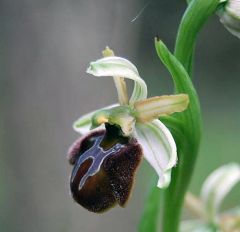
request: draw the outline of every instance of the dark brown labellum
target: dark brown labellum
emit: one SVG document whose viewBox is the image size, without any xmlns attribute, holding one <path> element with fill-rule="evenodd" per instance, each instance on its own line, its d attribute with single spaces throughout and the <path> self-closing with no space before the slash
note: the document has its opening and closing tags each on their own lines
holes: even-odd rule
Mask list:
<svg viewBox="0 0 240 232">
<path fill-rule="evenodd" d="M 70 180 L 70 187 L 72 196 L 75 201 L 90 211 L 99 213 L 103 212 L 117 204 L 123 207 L 127 201 L 130 195 L 136 170 L 142 158 L 142 151 L 141 147 L 134 138 L 128 138 L 121 136 L 119 129 L 114 126 L 106 125 L 106 130 L 101 130 L 92 132 L 76 141 L 69 150 L 68 157 L 70 164 L 74 165 Z"/>
</svg>

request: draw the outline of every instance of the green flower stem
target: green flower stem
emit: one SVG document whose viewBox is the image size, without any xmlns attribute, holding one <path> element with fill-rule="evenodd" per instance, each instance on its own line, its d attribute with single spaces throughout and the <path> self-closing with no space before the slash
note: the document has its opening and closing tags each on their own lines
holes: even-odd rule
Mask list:
<svg viewBox="0 0 240 232">
<path fill-rule="evenodd" d="M 163 210 L 162 231 L 167 232 L 174 232 L 178 231 L 182 205 L 183 205 L 184 196 L 190 180 L 199 145 L 201 130 L 201 116 L 199 103 L 197 94 L 188 74 L 180 62 L 169 51 L 162 41 L 156 39 L 155 43 L 156 49 L 159 57 L 171 74 L 175 85 L 175 89 L 176 93 L 185 93 L 189 95 L 190 103 L 188 109 L 180 114 L 176 114 L 176 118 L 180 120 L 183 124 L 181 137 L 173 131 L 172 132 L 178 148 L 178 159 L 179 159 L 177 167 L 172 171 L 172 180 L 170 186 L 164 191 Z"/>
<path fill-rule="evenodd" d="M 189 4 L 184 14 L 180 24 L 177 36 L 174 55 L 171 54 L 166 47 L 160 40 L 156 40 L 155 44 L 158 55 L 173 77 L 176 93 L 185 93 L 189 95 L 190 103 L 189 107 L 186 111 L 175 115 L 174 120 L 168 117 L 161 117 L 161 121 L 171 130 L 177 145 L 178 151 L 178 158 L 179 160 L 177 166 L 172 173 L 172 180 L 170 186 L 164 191 L 163 198 L 161 201 L 163 205 L 161 210 L 162 216 L 161 222 L 163 232 L 176 232 L 178 231 L 184 198 L 186 192 L 191 178 L 194 167 L 196 161 L 201 134 L 201 113 L 197 94 L 191 81 L 191 77 L 194 53 L 197 36 L 199 32 L 203 27 L 211 15 L 213 15 L 217 9 L 220 2 L 220 0 L 188 0 Z M 160 199 L 153 197 L 153 193 L 157 191 L 154 186 L 147 204 L 160 204 Z M 147 231 L 154 232 L 158 231 L 156 227 L 151 227 L 149 224 L 145 223 L 145 227 L 141 227 L 142 223 L 140 223 L 140 231 Z M 149 216 L 145 213 L 142 220 L 150 220 L 152 214 L 158 212 L 149 210 Z M 150 221 L 155 225 L 156 225 L 156 222 Z M 143 228 L 146 230 L 141 230 Z"/>
<path fill-rule="evenodd" d="M 175 51 L 174 53 L 177 58 L 183 65 L 191 77 L 192 65 L 192 60 L 196 41 L 198 33 L 202 28 L 207 21 L 210 16 L 214 14 L 216 10 L 219 5 L 220 0 L 188 0 L 189 5 L 184 14 L 180 23 L 177 36 L 175 47 Z"/>
</svg>

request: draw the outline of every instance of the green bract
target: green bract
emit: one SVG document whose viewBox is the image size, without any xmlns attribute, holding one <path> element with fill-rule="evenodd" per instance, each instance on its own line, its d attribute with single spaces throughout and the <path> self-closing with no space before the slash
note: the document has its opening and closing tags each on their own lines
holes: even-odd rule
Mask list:
<svg viewBox="0 0 240 232">
<path fill-rule="evenodd" d="M 73 128 L 78 132 L 84 134 L 89 130 L 103 126 L 106 123 L 120 127 L 123 135 L 128 137 L 132 136 L 136 138 L 141 145 L 143 150 L 144 156 L 157 173 L 159 177 L 157 186 L 161 188 L 167 187 L 169 185 L 171 178 L 171 169 L 177 164 L 177 154 L 175 142 L 170 132 L 166 126 L 158 120 L 159 116 L 172 114 L 172 113 L 184 111 L 187 108 L 189 101 L 188 95 L 184 94 L 160 96 L 147 99 L 147 87 L 144 81 L 140 76 L 135 66 L 129 61 L 121 57 L 109 56 L 109 54 L 114 54 L 108 47 L 104 52 L 106 57 L 90 63 L 90 67 L 87 70 L 88 73 L 98 77 L 110 76 L 114 78 L 119 100 L 119 104 L 112 105 L 90 113 L 83 116 L 74 123 Z M 124 78 L 130 79 L 134 81 L 134 87 L 133 92 L 129 100 L 127 95 L 126 84 Z"/>
</svg>

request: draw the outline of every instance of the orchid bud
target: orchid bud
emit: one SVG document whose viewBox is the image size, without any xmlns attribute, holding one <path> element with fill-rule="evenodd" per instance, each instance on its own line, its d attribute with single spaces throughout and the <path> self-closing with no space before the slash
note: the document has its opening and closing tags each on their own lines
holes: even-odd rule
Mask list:
<svg viewBox="0 0 240 232">
<path fill-rule="evenodd" d="M 230 33 L 240 38 L 240 0 L 228 0 L 225 4 L 224 8 L 219 11 L 220 20 L 221 22 L 226 28 Z"/>
</svg>

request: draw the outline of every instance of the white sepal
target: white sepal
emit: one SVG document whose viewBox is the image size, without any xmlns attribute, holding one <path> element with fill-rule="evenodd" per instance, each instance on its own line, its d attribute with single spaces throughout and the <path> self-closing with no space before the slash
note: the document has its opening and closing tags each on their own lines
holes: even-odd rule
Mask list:
<svg viewBox="0 0 240 232">
<path fill-rule="evenodd" d="M 118 77 L 122 77 L 130 79 L 134 81 L 134 89 L 131 97 L 129 102 L 131 106 L 133 104 L 137 101 L 144 99 L 147 97 L 147 87 L 143 79 L 140 77 L 138 72 L 135 66 L 129 61 L 123 58 L 114 56 L 115 57 L 106 57 L 90 63 L 90 67 L 87 69 L 87 73 L 92 74 L 92 75 L 101 77 L 104 76 Z"/>
<path fill-rule="evenodd" d="M 86 133 L 90 130 L 92 123 L 92 116 L 97 112 L 100 110 L 113 108 L 114 107 L 119 106 L 119 104 L 112 104 L 114 105 L 107 106 L 95 111 L 90 112 L 90 113 L 84 115 L 78 119 L 73 123 L 73 129 L 77 132 L 81 134 L 85 134 Z"/>
<path fill-rule="evenodd" d="M 216 216 L 220 206 L 224 198 L 230 191 L 240 180 L 240 165 L 235 163 L 225 165 L 219 168 L 212 173 L 205 181 L 202 188 L 201 194 L 201 198 L 203 202 L 206 216 L 206 219 L 210 222 L 216 222 Z"/>
<path fill-rule="evenodd" d="M 219 11 L 219 15 L 221 23 L 223 24 L 228 31 L 237 37 L 240 38 L 240 0 L 228 0 L 224 8 L 220 10 Z"/>
<path fill-rule="evenodd" d="M 169 185 L 171 178 L 171 168 L 175 166 L 177 161 L 177 156 L 176 145 L 174 140 L 170 132 L 165 125 L 158 120 L 153 120 L 152 122 L 143 124 L 141 123 L 136 123 L 136 127 L 134 133 L 134 135 L 142 146 L 145 159 L 146 159 L 155 170 L 159 176 L 159 180 L 157 186 L 160 188 L 165 188 Z"/>
</svg>

